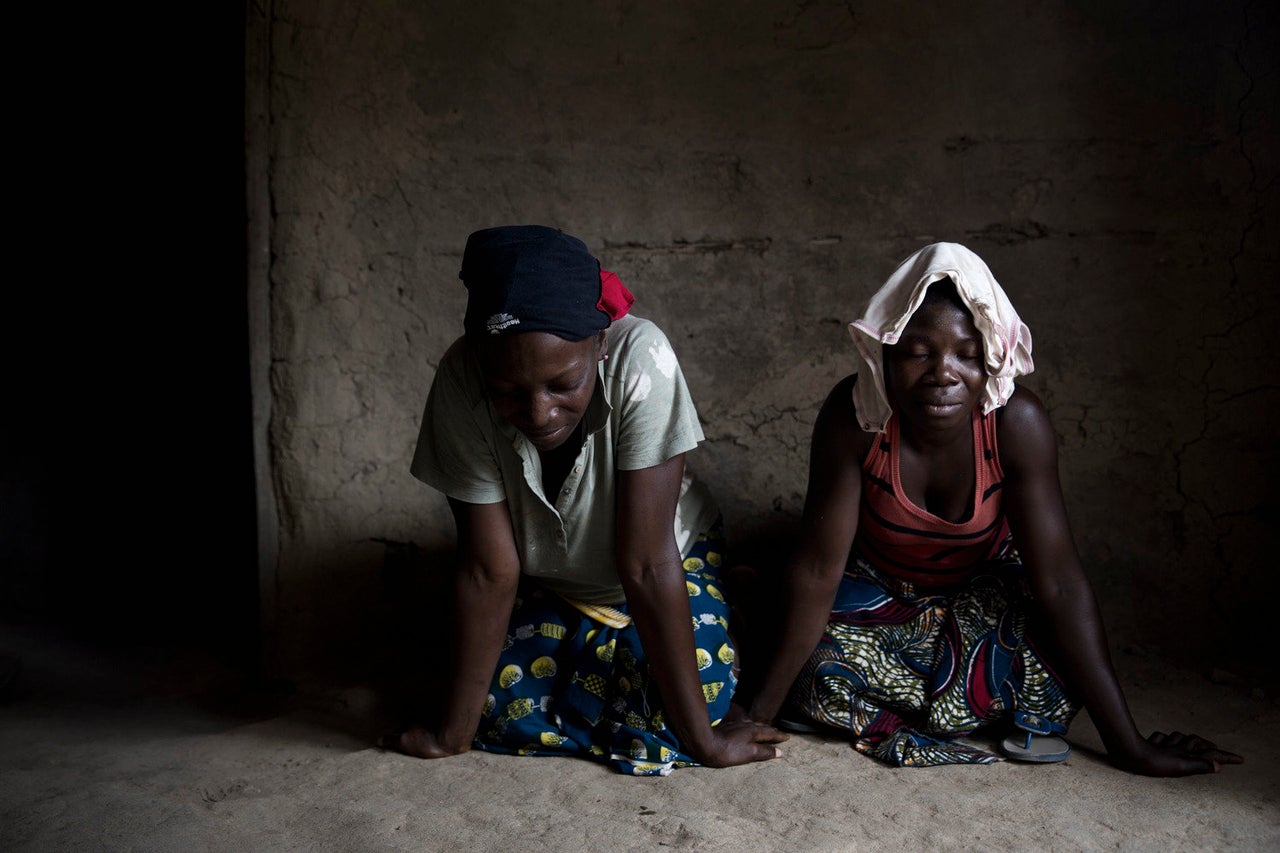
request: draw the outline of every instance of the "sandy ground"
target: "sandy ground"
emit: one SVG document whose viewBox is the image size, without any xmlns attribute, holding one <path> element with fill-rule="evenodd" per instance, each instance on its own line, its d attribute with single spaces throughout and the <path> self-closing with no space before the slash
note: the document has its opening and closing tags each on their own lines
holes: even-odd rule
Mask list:
<svg viewBox="0 0 1280 853">
<path fill-rule="evenodd" d="M 1247 763 L 1215 775 L 1168 781 L 1135 777 L 1114 770 L 1098 756 L 1099 741 L 1086 715 L 1071 730 L 1075 753 L 1064 764 L 894 770 L 856 754 L 845 742 L 812 735 L 793 736 L 781 760 L 732 770 L 684 769 L 665 779 L 627 778 L 585 760 L 509 757 L 475 753 L 431 763 L 381 751 L 370 745 L 388 721 L 377 691 L 365 686 L 305 690 L 276 698 L 245 690 L 225 668 L 193 656 L 135 649 L 107 651 L 0 629 L 0 651 L 21 656 L 24 666 L 16 695 L 0 707 L 0 850 L 623 850 L 917 850 L 921 849 L 1180 850 L 1280 850 L 1280 703 L 1263 689 L 1228 678 L 1177 670 L 1149 657 L 1124 653 L 1116 660 L 1140 725 L 1190 729 L 1247 755 Z"/>
</svg>

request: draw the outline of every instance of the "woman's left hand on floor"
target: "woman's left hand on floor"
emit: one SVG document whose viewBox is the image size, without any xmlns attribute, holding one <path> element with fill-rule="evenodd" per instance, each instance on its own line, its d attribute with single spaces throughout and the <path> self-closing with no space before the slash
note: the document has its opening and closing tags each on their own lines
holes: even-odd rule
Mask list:
<svg viewBox="0 0 1280 853">
<path fill-rule="evenodd" d="M 1222 764 L 1241 764 L 1244 760 L 1242 756 L 1219 748 L 1213 743 L 1196 735 L 1177 732 L 1167 734 L 1156 731 L 1141 743 L 1136 755 L 1128 756 L 1113 756 L 1113 763 L 1125 770 L 1144 775 L 1169 777 L 1218 772 Z"/>
</svg>

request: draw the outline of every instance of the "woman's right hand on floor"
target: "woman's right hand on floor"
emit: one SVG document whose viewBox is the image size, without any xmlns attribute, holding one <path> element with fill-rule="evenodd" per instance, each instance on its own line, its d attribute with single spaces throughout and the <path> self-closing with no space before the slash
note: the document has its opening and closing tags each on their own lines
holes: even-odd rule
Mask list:
<svg viewBox="0 0 1280 853">
<path fill-rule="evenodd" d="M 1141 741 L 1135 755 L 1117 755 L 1112 757 L 1112 762 L 1121 768 L 1137 774 L 1166 777 L 1218 772 L 1222 764 L 1240 764 L 1244 760 L 1242 756 L 1219 748 L 1213 743 L 1193 734 L 1153 732 L 1145 741 Z"/>
<path fill-rule="evenodd" d="M 788 735 L 768 725 L 743 719 L 733 721 L 727 720 L 712 728 L 712 740 L 701 756 L 695 756 L 702 765 L 710 767 L 729 767 L 781 757 L 782 751 L 775 745 L 790 739 Z"/>
<path fill-rule="evenodd" d="M 434 732 L 416 725 L 406 731 L 384 736 L 379 742 L 380 748 L 396 751 L 410 756 L 427 759 L 443 758 L 469 751 L 470 747 L 469 743 L 460 749 L 450 749 L 441 744 Z"/>
</svg>

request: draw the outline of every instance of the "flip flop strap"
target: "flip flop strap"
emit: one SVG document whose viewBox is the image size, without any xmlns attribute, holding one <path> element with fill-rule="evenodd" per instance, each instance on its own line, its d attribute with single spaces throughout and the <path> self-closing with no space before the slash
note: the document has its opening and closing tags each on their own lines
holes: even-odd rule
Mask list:
<svg viewBox="0 0 1280 853">
<path fill-rule="evenodd" d="M 1032 734 L 1041 735 L 1060 735 L 1066 733 L 1066 727 L 1044 717 L 1024 711 L 1015 711 L 1013 716 L 1014 726 Z"/>
</svg>

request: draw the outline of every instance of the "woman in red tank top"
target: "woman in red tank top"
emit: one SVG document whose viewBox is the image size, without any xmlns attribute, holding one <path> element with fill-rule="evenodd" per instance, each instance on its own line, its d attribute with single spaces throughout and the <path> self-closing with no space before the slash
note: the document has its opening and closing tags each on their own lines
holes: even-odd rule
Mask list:
<svg viewBox="0 0 1280 853">
<path fill-rule="evenodd" d="M 981 258 L 957 244 L 933 244 L 904 261 L 852 327 L 863 365 L 832 390 L 815 423 L 801 544 L 788 569 L 781 639 L 747 714 L 753 720 L 809 723 L 850 732 L 858 750 L 895 764 L 989 763 L 998 756 L 983 746 L 957 740 L 979 729 L 1010 731 L 1000 747 L 1011 759 L 1060 761 L 1070 750 L 1060 737 L 1081 705 L 1088 708 L 1115 766 L 1137 773 L 1168 776 L 1207 772 L 1243 759 L 1194 735 L 1139 735 L 1112 667 L 1098 608 L 1070 534 L 1058 480 L 1055 433 L 1041 401 L 1012 380 L 1032 369 L 1030 335 Z"/>
</svg>

